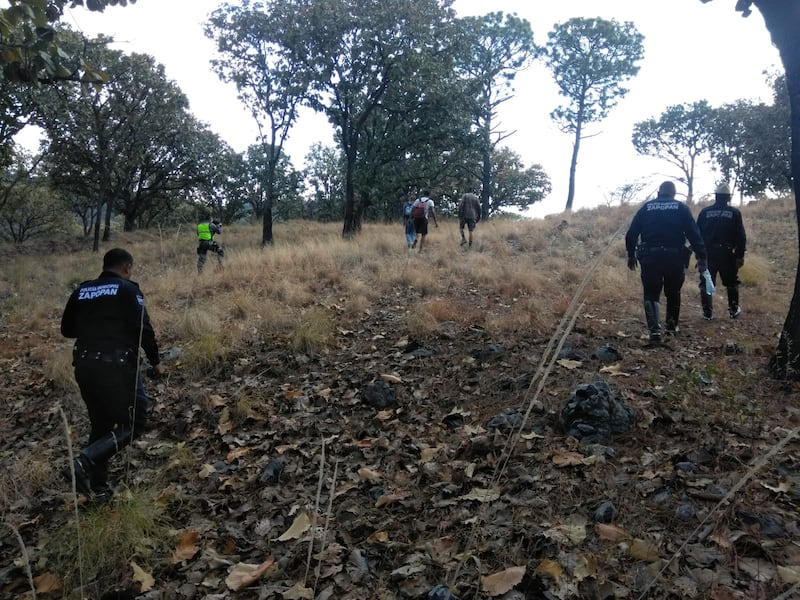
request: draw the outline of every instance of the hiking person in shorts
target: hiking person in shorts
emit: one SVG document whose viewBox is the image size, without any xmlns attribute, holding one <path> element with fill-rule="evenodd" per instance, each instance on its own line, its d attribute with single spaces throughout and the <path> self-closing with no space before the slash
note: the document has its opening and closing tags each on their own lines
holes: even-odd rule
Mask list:
<svg viewBox="0 0 800 600">
<path fill-rule="evenodd" d="M 413 217 L 416 234 L 415 240 L 413 246 L 419 245 L 418 252 L 421 252 L 428 232 L 428 219 L 432 217 L 436 228 L 438 227 L 433 200 L 429 197 L 431 193 L 429 189 L 424 189 L 421 194 L 421 197 L 416 200 L 412 208 L 411 217 Z"/>
<path fill-rule="evenodd" d="M 480 220 L 481 216 L 481 209 L 479 197 L 473 193 L 469 192 L 461 196 L 458 208 L 459 224 L 459 228 L 461 239 L 461 246 L 467 244 L 470 248 L 473 243 L 473 233 L 477 224 Z M 469 239 L 465 237 L 464 228 L 467 227 Z"/>
</svg>

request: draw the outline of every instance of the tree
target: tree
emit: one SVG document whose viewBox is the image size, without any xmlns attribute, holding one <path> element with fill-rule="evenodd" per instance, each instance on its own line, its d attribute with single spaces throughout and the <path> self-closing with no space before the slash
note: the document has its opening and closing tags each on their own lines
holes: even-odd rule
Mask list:
<svg viewBox="0 0 800 600">
<path fill-rule="evenodd" d="M 441 69 L 448 68 L 448 54 L 442 50 L 442 43 L 449 38 L 444 29 L 453 17 L 448 8 L 453 0 L 274 0 L 267 5 L 279 25 L 284 48 L 310 77 L 306 102 L 315 110 L 323 112 L 334 126 L 344 160 L 344 213 L 343 236 L 348 237 L 358 232 L 369 198 L 369 194 L 361 194 L 357 206 L 355 185 L 358 156 L 365 129 L 373 113 L 382 110 L 382 102 L 391 88 L 401 87 L 433 61 L 438 61 Z"/>
<path fill-rule="evenodd" d="M 496 120 L 499 106 L 514 96 L 512 85 L 517 72 L 527 67 L 530 62 L 539 52 L 534 43 L 532 30 L 527 20 L 497 12 L 481 16 L 461 18 L 457 21 L 459 40 L 462 50 L 457 56 L 457 67 L 466 79 L 466 91 L 474 101 L 474 125 L 478 133 L 481 152 L 481 164 L 480 173 L 482 217 L 488 218 L 490 210 L 490 194 L 493 168 L 491 158 L 499 143 L 514 133 L 499 130 Z"/>
<path fill-rule="evenodd" d="M 59 196 L 40 179 L 26 177 L 25 181 L 20 181 L 10 192 L 6 203 L 0 212 L 0 237 L 11 240 L 16 243 L 22 243 L 30 238 L 50 234 L 54 231 L 63 227 L 63 217 L 64 207 Z"/>
<path fill-rule="evenodd" d="M 84 58 L 85 45 L 76 47 L 72 44 L 62 45 L 62 33 L 54 26 L 62 18 L 64 7 L 84 6 L 84 0 L 15 0 L 6 8 L 0 9 L 0 64 L 3 79 L 31 84 L 50 83 L 60 80 L 89 81 L 97 82 L 105 79 L 104 73 L 96 68 Z M 108 6 L 134 4 L 136 0 L 86 0 L 85 5 L 89 10 L 101 12 Z"/>
<path fill-rule="evenodd" d="M 109 82 L 102 86 L 81 86 L 72 82 L 61 82 L 40 91 L 35 122 L 43 128 L 47 137 L 48 163 L 51 180 L 60 190 L 97 202 L 94 249 L 99 250 L 101 208 L 105 207 L 105 227 L 103 239 L 109 239 L 111 216 L 115 210 L 124 215 L 124 226 L 127 231 L 135 229 L 139 218 L 169 209 L 169 203 L 192 193 L 194 188 L 214 171 L 214 159 L 220 146 L 219 138 L 204 129 L 188 111 L 188 100 L 174 83 L 166 79 L 162 65 L 157 65 L 151 56 L 136 54 L 128 56 L 105 47 L 106 37 L 93 47 L 91 59 L 108 70 Z"/>
<path fill-rule="evenodd" d="M 681 175 L 678 179 L 687 185 L 687 202 L 692 203 L 694 192 L 693 188 L 695 169 L 698 161 L 704 156 L 710 156 L 712 146 L 715 112 L 707 101 L 703 100 L 687 105 L 676 105 L 668 107 L 657 120 L 653 118 L 635 124 L 632 139 L 633 146 L 639 154 L 658 157 L 679 168 Z"/>
<path fill-rule="evenodd" d="M 566 207 L 567 212 L 572 209 L 575 192 L 575 178 L 580 142 L 585 137 L 583 129 L 587 124 L 604 119 L 609 112 L 628 91 L 623 84 L 635 76 L 639 70 L 637 63 L 643 58 L 643 37 L 631 22 L 620 23 L 597 18 L 573 18 L 562 24 L 557 24 L 549 34 L 546 46 L 546 63 L 551 70 L 561 95 L 567 98 L 567 104 L 559 107 L 552 112 L 551 116 L 560 126 L 562 131 L 573 134 L 573 150 L 570 164 L 568 193 Z"/>
<path fill-rule="evenodd" d="M 239 93 L 239 97 L 252 113 L 259 130 L 264 166 L 259 172 L 264 178 L 259 188 L 263 198 L 262 223 L 262 246 L 273 242 L 272 213 L 278 167 L 283 155 L 283 146 L 291 128 L 297 118 L 297 111 L 308 85 L 300 63 L 293 61 L 279 37 L 280 25 L 275 22 L 275 13 L 260 2 L 251 3 L 247 0 L 240 6 L 226 4 L 215 10 L 206 25 L 206 35 L 216 39 L 218 51 L 222 58 L 211 62 L 221 80 L 234 83 Z"/>
<path fill-rule="evenodd" d="M 532 204 L 540 201 L 551 192 L 551 184 L 548 176 L 540 165 L 535 165 L 525 168 L 520 156 L 516 153 L 507 148 L 498 148 L 490 159 L 493 166 L 491 196 L 490 214 L 495 214 L 509 207 L 515 207 L 524 210 Z"/>
<path fill-rule="evenodd" d="M 326 222 L 334 221 L 341 217 L 344 204 L 344 182 L 342 177 L 344 170 L 342 157 L 335 148 L 317 143 L 312 146 L 305 159 L 304 177 L 309 195 L 306 202 L 310 204 L 310 212 L 313 218 Z"/>
<path fill-rule="evenodd" d="M 779 51 L 785 71 L 790 110 L 792 188 L 796 207 L 795 214 L 798 228 L 800 231 L 800 38 L 797 34 L 800 29 L 800 3 L 789 0 L 738 0 L 735 8 L 747 17 L 751 12 L 751 6 L 756 6 L 763 17 L 773 43 Z M 800 260 L 798 263 L 793 293 L 788 313 L 781 332 L 776 352 L 770 361 L 770 369 L 773 375 L 781 378 L 800 379 Z M 798 252 L 800 256 L 800 234 L 798 240 Z"/>
<path fill-rule="evenodd" d="M 742 100 L 726 104 L 717 109 L 713 133 L 712 155 L 724 179 L 734 183 L 741 195 L 756 196 L 767 191 L 778 193 L 788 191 L 791 187 L 790 159 L 791 143 L 791 133 L 789 127 L 789 109 L 784 76 L 773 80 L 774 100 L 772 105 Z"/>
</svg>

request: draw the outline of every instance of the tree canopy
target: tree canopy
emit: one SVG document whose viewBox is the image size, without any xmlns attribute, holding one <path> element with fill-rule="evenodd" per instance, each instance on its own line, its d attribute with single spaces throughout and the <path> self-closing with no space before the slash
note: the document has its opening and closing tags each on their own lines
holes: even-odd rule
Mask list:
<svg viewBox="0 0 800 600">
<path fill-rule="evenodd" d="M 584 128 L 587 124 L 604 119 L 609 112 L 628 91 L 624 84 L 637 74 L 644 54 L 642 35 L 631 22 L 620 22 L 598 18 L 572 18 L 564 23 L 556 25 L 548 36 L 545 59 L 562 96 L 566 98 L 566 103 L 553 111 L 551 115 L 564 131 L 573 134 L 573 149 L 569 174 L 569 186 L 566 207 L 567 212 L 572 209 L 575 192 L 575 177 L 580 143 L 584 136 Z"/>
</svg>

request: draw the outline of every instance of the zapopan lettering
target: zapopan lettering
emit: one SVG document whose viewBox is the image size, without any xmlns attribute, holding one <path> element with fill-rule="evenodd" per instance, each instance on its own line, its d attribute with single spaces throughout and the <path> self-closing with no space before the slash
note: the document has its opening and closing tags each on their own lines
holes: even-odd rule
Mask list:
<svg viewBox="0 0 800 600">
<path fill-rule="evenodd" d="M 680 205 L 676 202 L 669 202 L 665 203 L 651 203 L 647 205 L 647 211 L 658 210 L 678 210 Z"/>
<path fill-rule="evenodd" d="M 116 296 L 119 290 L 119 284 L 105 284 L 107 285 L 85 287 L 79 291 L 78 300 L 91 300 L 99 297 L 108 296 Z"/>
</svg>

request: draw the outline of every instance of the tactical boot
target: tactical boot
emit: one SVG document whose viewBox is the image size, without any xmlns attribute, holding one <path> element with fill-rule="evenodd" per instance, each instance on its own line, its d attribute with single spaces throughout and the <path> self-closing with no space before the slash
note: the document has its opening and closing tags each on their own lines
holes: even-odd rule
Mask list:
<svg viewBox="0 0 800 600">
<path fill-rule="evenodd" d="M 101 486 L 97 487 L 93 487 L 92 491 L 93 493 L 93 500 L 95 504 L 100 505 L 106 504 L 112 500 L 114 496 L 115 492 L 114 488 L 107 483 L 105 483 Z"/>
<path fill-rule="evenodd" d="M 702 290 L 700 296 L 703 315 L 703 318 L 707 320 L 711 320 L 713 316 L 713 295 L 705 294 Z"/>
<path fill-rule="evenodd" d="M 649 333 L 649 338 L 650 342 L 657 343 L 661 341 L 661 330 L 659 320 L 659 314 L 660 306 L 658 302 L 650 301 L 644 301 L 644 307 L 646 320 Z"/>
<path fill-rule="evenodd" d="M 667 300 L 666 319 L 666 331 L 667 335 L 676 335 L 679 331 L 679 327 L 678 325 L 681 302 L 679 297 L 676 299 L 671 301 Z"/>
<path fill-rule="evenodd" d="M 104 465 L 115 454 L 130 443 L 132 436 L 130 430 L 119 430 L 110 432 L 92 443 L 83 450 L 81 456 L 88 459 L 90 465 Z"/>
<path fill-rule="evenodd" d="M 460 244 L 462 246 L 466 245 L 467 244 L 467 240 L 466 239 L 462 237 Z"/>
<path fill-rule="evenodd" d="M 739 292 L 737 286 L 732 286 L 727 288 L 729 312 L 731 318 L 738 318 L 742 312 L 739 303 Z"/>
<path fill-rule="evenodd" d="M 72 473 L 74 468 L 74 478 L 76 490 L 87 496 L 92 496 L 91 478 L 92 472 L 91 462 L 84 456 L 80 455 L 73 460 L 73 469 L 70 469 L 69 465 L 62 468 L 62 475 L 68 483 L 72 483 L 73 479 Z"/>
</svg>

